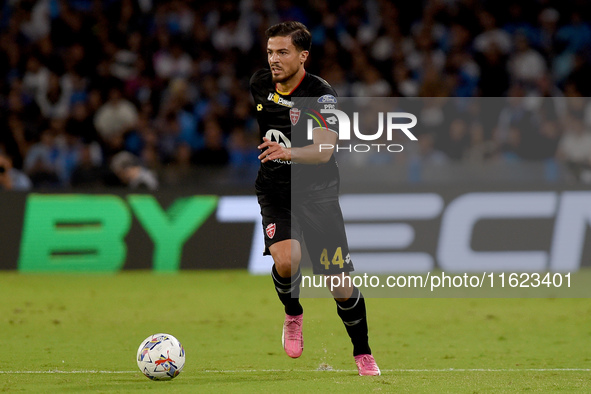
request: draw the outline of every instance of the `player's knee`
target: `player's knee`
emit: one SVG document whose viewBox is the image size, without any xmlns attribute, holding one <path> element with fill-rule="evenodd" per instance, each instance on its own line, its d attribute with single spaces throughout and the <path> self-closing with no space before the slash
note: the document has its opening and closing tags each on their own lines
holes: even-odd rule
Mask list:
<svg viewBox="0 0 591 394">
<path fill-rule="evenodd" d="M 326 278 L 329 290 L 334 298 L 338 301 L 341 302 L 345 301 L 350 298 L 354 290 L 354 286 L 351 279 L 350 275 L 346 273 L 335 275 L 328 275 Z"/>
<path fill-rule="evenodd" d="M 295 256 L 291 253 L 281 253 L 277 256 L 273 256 L 277 272 L 283 277 L 288 277 L 293 275 L 297 272 L 299 265 L 300 259 Z"/>
<path fill-rule="evenodd" d="M 301 258 L 301 252 L 298 243 L 287 241 L 283 241 L 273 245 L 270 249 L 275 265 L 276 269 L 280 276 L 285 277 L 291 276 L 297 272 Z"/>
<path fill-rule="evenodd" d="M 332 290 L 331 292 L 333 296 L 334 299 L 340 302 L 344 302 L 350 298 L 353 292 L 353 288 L 349 287 L 350 288 L 344 287 L 346 288 L 337 288 Z"/>
</svg>

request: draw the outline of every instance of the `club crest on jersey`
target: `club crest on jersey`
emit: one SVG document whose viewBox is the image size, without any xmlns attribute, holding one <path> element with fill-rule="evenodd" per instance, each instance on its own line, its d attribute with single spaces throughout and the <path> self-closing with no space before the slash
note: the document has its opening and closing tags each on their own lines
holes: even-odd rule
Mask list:
<svg viewBox="0 0 591 394">
<path fill-rule="evenodd" d="M 333 95 L 327 94 L 322 96 L 316 101 L 319 103 L 337 103 L 337 102 L 336 98 Z"/>
<path fill-rule="evenodd" d="M 276 229 L 276 224 L 274 223 L 272 223 L 267 226 L 265 231 L 266 231 L 267 236 L 271 239 L 274 237 Z"/>
<path fill-rule="evenodd" d="M 291 108 L 290 111 L 290 118 L 292 125 L 296 126 L 295 125 L 298 123 L 299 117 L 300 119 L 301 110 L 300 110 L 296 108 Z"/>
<path fill-rule="evenodd" d="M 268 97 L 268 101 L 271 101 L 279 105 L 281 105 L 290 108 L 294 106 L 294 102 L 289 100 L 287 100 L 282 97 L 277 93 L 269 93 Z"/>
</svg>

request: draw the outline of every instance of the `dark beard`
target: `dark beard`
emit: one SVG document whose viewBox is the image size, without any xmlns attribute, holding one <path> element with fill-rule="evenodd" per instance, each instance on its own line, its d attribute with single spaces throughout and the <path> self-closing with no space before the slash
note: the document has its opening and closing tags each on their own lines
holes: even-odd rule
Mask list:
<svg viewBox="0 0 591 394">
<path fill-rule="evenodd" d="M 276 77 L 272 75 L 272 82 L 275 83 L 283 83 L 291 79 L 297 72 L 297 71 L 285 77 Z"/>
</svg>

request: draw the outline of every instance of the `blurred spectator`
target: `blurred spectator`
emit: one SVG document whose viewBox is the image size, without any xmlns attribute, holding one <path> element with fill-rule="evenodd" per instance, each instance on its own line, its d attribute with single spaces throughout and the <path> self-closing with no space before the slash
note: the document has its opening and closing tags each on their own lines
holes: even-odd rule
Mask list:
<svg viewBox="0 0 591 394">
<path fill-rule="evenodd" d="M 497 45 L 493 44 L 487 47 L 477 58 L 478 63 L 481 71 L 478 85 L 480 90 L 480 94 L 484 97 L 502 97 L 506 95 L 510 82 L 510 77 L 507 68 L 507 60 L 506 56 Z"/>
<path fill-rule="evenodd" d="M 21 0 L 18 5 L 17 14 L 21 18 L 20 30 L 27 38 L 29 40 L 33 42 L 45 37 L 49 34 L 50 30 L 49 5 L 49 0 Z"/>
<path fill-rule="evenodd" d="M 205 122 L 204 131 L 204 147 L 200 149 L 195 153 L 194 160 L 195 164 L 204 165 L 222 166 L 228 163 L 230 159 L 229 154 L 224 144 L 222 130 L 218 122 L 213 119 L 211 119 Z"/>
<path fill-rule="evenodd" d="M 0 153 L 0 190 L 26 191 L 31 189 L 33 185 L 30 179 L 22 172 L 12 167 L 12 161 L 8 155 Z"/>
<path fill-rule="evenodd" d="M 60 152 L 56 140 L 56 131 L 48 127 L 42 131 L 38 142 L 34 143 L 28 151 L 24 159 L 24 164 L 23 168 L 26 174 L 28 175 L 35 186 L 42 186 L 57 187 L 60 183 L 60 179 L 58 174 L 59 170 L 59 158 Z"/>
<path fill-rule="evenodd" d="M 162 118 L 158 119 L 157 123 L 158 137 L 158 145 L 160 157 L 163 163 L 170 163 L 177 162 L 186 163 L 190 158 L 191 147 L 183 137 L 183 131 L 180 117 L 178 112 L 174 110 L 171 110 L 166 112 Z M 187 157 L 187 152 L 189 153 Z"/>
<path fill-rule="evenodd" d="M 468 52 L 460 51 L 452 51 L 448 56 L 446 66 L 446 73 L 450 82 L 450 90 L 452 96 L 467 97 L 474 96 L 477 88 L 480 76 L 480 71 L 479 67 Z"/>
<path fill-rule="evenodd" d="M 161 111 L 167 116 L 174 116 L 178 125 L 178 136 L 179 142 L 186 144 L 193 150 L 198 148 L 203 144 L 197 133 L 197 120 L 193 112 L 192 104 L 190 100 L 191 90 L 190 85 L 183 79 L 174 79 L 169 83 L 168 88 L 163 94 L 163 102 L 161 106 Z"/>
<path fill-rule="evenodd" d="M 229 50 L 236 49 L 244 53 L 248 52 L 251 48 L 254 41 L 252 36 L 252 32 L 247 21 L 240 17 L 239 11 L 231 6 L 231 2 L 225 2 L 225 8 L 221 13 L 217 28 L 212 32 L 212 43 L 215 49 L 219 51 L 224 52 Z"/>
<path fill-rule="evenodd" d="M 432 35 L 429 31 L 424 31 L 415 38 L 415 45 L 412 50 L 407 53 L 405 57 L 407 66 L 416 77 L 417 75 L 419 80 L 424 80 L 425 71 L 429 68 L 440 74 L 445 64 L 445 53 L 435 45 Z"/>
<path fill-rule="evenodd" d="M 71 114 L 66 123 L 65 128 L 68 134 L 79 137 L 86 142 L 98 141 L 99 137 L 92 118 L 88 109 L 88 105 L 84 102 L 78 102 L 72 106 Z"/>
<path fill-rule="evenodd" d="M 552 8 L 546 8 L 540 12 L 538 19 L 540 26 L 536 36 L 535 44 L 546 58 L 552 60 L 556 56 L 558 49 L 556 41 L 557 40 L 556 36 L 558 29 L 558 22 L 560 15 L 556 9 Z"/>
<path fill-rule="evenodd" d="M 258 157 L 259 152 L 256 148 L 259 140 L 257 135 L 250 135 L 241 127 L 237 126 L 231 133 L 231 140 L 229 144 L 230 148 L 230 156 L 229 160 L 234 168 L 246 170 L 250 167 L 252 169 L 258 169 L 259 163 Z"/>
<path fill-rule="evenodd" d="M 422 174 L 425 167 L 432 166 L 440 166 L 447 163 L 448 159 L 446 155 L 435 147 L 435 139 L 434 135 L 430 133 L 422 134 L 418 139 L 418 145 L 411 145 L 414 150 L 409 154 L 408 165 L 408 180 L 411 182 L 420 182 L 422 179 Z"/>
<path fill-rule="evenodd" d="M 525 93 L 522 87 L 518 85 L 515 85 L 510 88 L 509 96 L 511 96 L 505 100 L 506 105 L 502 109 L 499 115 L 495 131 L 493 136 L 496 143 L 500 146 L 506 144 L 509 139 L 510 130 L 511 128 L 520 124 L 525 124 L 530 118 L 530 113 L 526 105 L 526 99 L 523 97 Z"/>
<path fill-rule="evenodd" d="M 468 27 L 457 22 L 452 22 L 449 28 L 449 35 L 447 45 L 450 50 L 471 50 L 472 46 L 472 42 L 473 38 L 470 31 Z M 499 48 L 494 42 L 489 45 L 488 44 L 484 50 L 480 52 L 485 52 L 492 46 Z M 476 55 L 479 53 L 476 51 Z"/>
<path fill-rule="evenodd" d="M 469 134 L 470 142 L 465 152 L 464 157 L 465 162 L 470 165 L 475 164 L 480 165 L 491 159 L 494 155 L 497 147 L 493 141 L 486 139 L 484 128 L 479 122 L 473 122 L 469 129 Z"/>
<path fill-rule="evenodd" d="M 140 158 L 144 164 L 145 163 L 147 167 L 152 169 L 156 169 L 160 167 L 162 163 L 158 150 L 158 136 L 155 130 L 148 125 L 146 123 L 144 126 L 140 126 L 139 130 L 142 138 L 143 144 L 140 155 Z"/>
<path fill-rule="evenodd" d="M 512 36 L 513 36 L 519 32 L 526 35 L 530 40 L 534 38 L 535 34 L 535 30 L 530 23 L 530 19 L 527 12 L 523 9 L 528 7 L 527 6 L 516 1 L 512 1 L 508 8 L 508 15 L 506 20 L 503 26 L 503 30 L 507 32 Z"/>
<path fill-rule="evenodd" d="M 507 162 L 519 162 L 522 158 L 522 151 L 524 147 L 522 140 L 522 134 L 520 129 L 514 126 L 510 126 L 508 131 L 508 135 L 504 141 L 500 146 L 499 153 L 500 151 L 500 160 Z"/>
<path fill-rule="evenodd" d="M 110 67 L 111 74 L 115 77 L 123 81 L 128 81 L 137 76 L 137 71 L 136 67 L 138 58 L 140 54 L 142 39 L 141 32 L 132 32 L 127 39 L 127 46 L 124 48 L 120 48 L 115 52 L 113 60 Z"/>
<path fill-rule="evenodd" d="M 59 147 L 60 151 L 58 161 L 58 174 L 61 184 L 65 186 L 71 186 L 71 177 L 76 168 L 78 168 L 82 153 L 86 146 L 83 142 L 82 138 L 75 134 L 65 132 L 60 135 Z"/>
<path fill-rule="evenodd" d="M 136 107 L 122 96 L 121 89 L 114 87 L 109 90 L 108 99 L 98 110 L 94 118 L 94 124 L 100 136 L 105 143 L 109 151 L 116 151 L 123 148 L 126 135 L 136 126 L 138 115 Z"/>
<path fill-rule="evenodd" d="M 147 70 L 147 65 L 145 59 L 138 57 L 135 62 L 134 67 L 134 71 L 126 81 L 125 84 L 125 92 L 127 97 L 140 103 L 145 105 L 149 100 L 157 98 L 152 96 L 153 90 L 153 82 L 154 78 L 151 74 L 151 70 Z"/>
<path fill-rule="evenodd" d="M 100 51 L 92 50 L 90 48 L 96 48 L 100 45 L 92 30 L 93 26 L 93 21 L 90 17 L 90 12 L 85 12 L 75 8 L 82 2 L 78 1 L 60 1 L 55 10 L 56 14 L 52 16 L 50 40 L 58 46 L 64 48 L 68 48 L 79 54 L 84 53 L 83 57 L 77 56 L 78 59 L 76 67 L 80 67 L 77 71 L 87 74 L 96 63 L 97 55 L 100 55 Z M 50 0 L 50 4 L 54 1 Z M 89 49 L 87 52 L 85 48 Z"/>
<path fill-rule="evenodd" d="M 457 118 L 452 121 L 449 127 L 449 133 L 445 133 L 443 139 L 439 145 L 448 158 L 457 161 L 462 160 L 470 144 L 469 125 L 463 118 Z"/>
<path fill-rule="evenodd" d="M 575 57 L 577 52 L 587 50 L 591 42 L 591 29 L 588 24 L 583 19 L 581 14 L 576 11 L 572 11 L 570 18 L 570 24 L 560 27 L 556 34 L 556 39 L 557 55 L 553 60 L 553 73 L 554 77 L 557 81 L 562 82 L 573 71 L 575 63 Z"/>
<path fill-rule="evenodd" d="M 579 118 L 570 115 L 567 119 L 565 130 L 559 142 L 557 156 L 557 158 L 567 164 L 571 172 L 577 180 L 580 180 L 586 183 L 591 183 L 591 132 L 585 128 L 583 121 Z"/>
<path fill-rule="evenodd" d="M 187 78 L 191 75 L 193 62 L 189 54 L 185 52 L 180 42 L 178 36 L 174 38 L 167 38 L 166 46 L 157 52 L 154 56 L 154 68 L 157 76 L 166 80 L 172 78 Z M 168 41 L 172 41 L 169 45 Z"/>
<path fill-rule="evenodd" d="M 583 19 L 581 13 L 577 11 L 573 11 L 570 16 L 570 23 L 560 28 L 557 33 L 557 39 L 564 47 L 565 52 L 572 54 L 587 48 L 591 45 L 591 29 L 588 24 Z"/>
<path fill-rule="evenodd" d="M 7 123 L 2 125 L 3 129 L 8 131 L 0 134 L 0 147 L 4 147 L 4 151 L 12 160 L 12 164 L 19 168 L 22 168 L 23 158 L 27 151 L 28 147 L 28 143 L 26 139 L 25 124 L 17 115 L 11 114 L 8 119 L 4 119 Z"/>
<path fill-rule="evenodd" d="M 386 97 L 391 95 L 392 91 L 390 86 L 386 80 L 382 78 L 378 70 L 373 67 L 367 67 L 361 75 L 361 80 L 352 84 L 351 92 L 354 97 Z"/>
<path fill-rule="evenodd" d="M 514 83 L 523 83 L 529 86 L 533 86 L 537 80 L 541 78 L 546 73 L 546 64 L 544 59 L 537 51 L 530 47 L 528 39 L 524 33 L 518 33 L 515 38 L 515 52 L 509 59 L 508 65 L 511 76 Z"/>
<path fill-rule="evenodd" d="M 591 97 L 591 80 L 588 75 L 591 75 L 591 65 L 588 60 L 583 50 L 574 55 L 573 67 L 564 88 L 566 91 L 566 86 L 568 83 L 572 83 L 574 88 L 578 90 L 582 96 L 587 97 Z"/>
<path fill-rule="evenodd" d="M 47 84 L 43 85 L 40 85 L 35 98 L 43 116 L 49 119 L 64 119 L 68 116 L 70 108 L 70 101 L 72 90 L 72 84 L 68 77 L 64 76 L 60 77 L 54 73 L 50 73 Z"/>
<path fill-rule="evenodd" d="M 110 165 L 110 169 L 115 176 L 115 180 L 122 185 L 124 185 L 132 189 L 145 189 L 153 191 L 157 190 L 159 185 L 157 177 L 153 172 L 142 166 L 138 158 L 131 153 L 123 151 L 116 154 L 112 159 Z"/>
<path fill-rule="evenodd" d="M 168 2 L 168 4 L 163 4 L 156 16 L 158 22 L 160 18 L 164 19 L 160 22 L 166 23 L 168 30 L 175 34 L 179 34 L 186 35 L 190 33 L 195 22 L 195 16 L 193 10 L 191 9 L 190 2 L 178 0 Z"/>
<path fill-rule="evenodd" d="M 77 147 L 77 155 L 76 166 L 73 168 L 70 179 L 70 184 L 74 187 L 96 187 L 103 186 L 104 184 L 106 174 L 103 165 L 101 149 L 97 142 L 83 142 Z"/>
<path fill-rule="evenodd" d="M 31 97 L 35 97 L 42 92 L 46 90 L 49 83 L 50 71 L 43 65 L 37 57 L 33 55 L 28 58 L 26 65 L 26 71 L 23 77 L 23 86 L 25 90 Z"/>
<path fill-rule="evenodd" d="M 409 69 L 402 63 L 398 63 L 394 68 L 392 72 L 393 76 L 394 85 L 397 92 L 400 96 L 407 97 L 414 97 L 418 96 L 419 90 L 419 86 L 416 80 L 411 77 Z"/>
<path fill-rule="evenodd" d="M 301 23 L 306 23 L 307 21 L 306 13 L 304 11 L 299 5 L 294 5 L 292 0 L 278 0 L 277 3 L 277 10 L 280 21 L 293 20 L 299 20 L 303 22 Z"/>
<path fill-rule="evenodd" d="M 386 62 L 392 58 L 393 51 L 403 51 L 404 41 L 402 34 L 398 25 L 394 23 L 388 23 L 383 26 L 383 30 L 379 32 L 378 36 L 370 46 L 370 54 L 373 59 L 378 62 Z"/>
<path fill-rule="evenodd" d="M 512 48 L 511 37 L 507 32 L 499 28 L 498 27 L 494 15 L 487 11 L 482 11 L 478 13 L 478 19 L 483 30 L 484 31 L 474 38 L 474 47 L 476 51 L 481 52 L 487 51 L 491 45 L 495 45 L 503 54 L 509 53 Z"/>
<path fill-rule="evenodd" d="M 560 139 L 559 123 L 555 121 L 545 120 L 537 130 L 540 135 L 537 142 L 534 159 L 541 159 L 539 160 L 551 159 L 555 157 Z"/>
<path fill-rule="evenodd" d="M 433 41 L 440 48 L 447 38 L 448 30 L 443 24 L 436 20 L 437 13 L 441 10 L 441 3 L 438 1 L 427 1 L 422 13 L 422 17 L 411 26 L 411 35 L 416 36 L 423 34 L 430 34 Z"/>
</svg>

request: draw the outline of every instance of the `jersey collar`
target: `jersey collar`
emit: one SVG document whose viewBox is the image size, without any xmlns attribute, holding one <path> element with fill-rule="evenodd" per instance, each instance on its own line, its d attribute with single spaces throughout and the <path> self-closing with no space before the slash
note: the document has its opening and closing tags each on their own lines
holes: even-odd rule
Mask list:
<svg viewBox="0 0 591 394">
<path fill-rule="evenodd" d="M 296 86 L 290 91 L 288 92 L 284 92 L 280 91 L 277 87 L 277 84 L 275 84 L 275 88 L 276 92 L 282 95 L 290 95 L 298 88 L 305 77 L 306 75 L 306 71 L 304 71 L 304 75 L 303 76 Z"/>
</svg>

